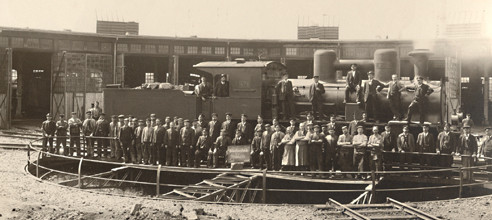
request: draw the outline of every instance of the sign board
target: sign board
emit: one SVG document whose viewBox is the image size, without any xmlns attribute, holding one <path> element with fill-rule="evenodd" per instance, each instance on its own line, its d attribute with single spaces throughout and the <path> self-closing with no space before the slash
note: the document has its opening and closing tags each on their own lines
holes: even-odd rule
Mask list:
<svg viewBox="0 0 492 220">
<path fill-rule="evenodd" d="M 228 146 L 228 148 L 226 152 L 226 163 L 246 163 L 250 162 L 250 145 L 230 145 L 232 146 Z"/>
</svg>

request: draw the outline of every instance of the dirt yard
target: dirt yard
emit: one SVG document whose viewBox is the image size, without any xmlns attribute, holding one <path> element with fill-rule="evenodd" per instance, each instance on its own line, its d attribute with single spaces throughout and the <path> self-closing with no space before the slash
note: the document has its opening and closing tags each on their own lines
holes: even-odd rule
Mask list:
<svg viewBox="0 0 492 220">
<path fill-rule="evenodd" d="M 136 198 L 115 196 L 89 192 L 82 190 L 62 187 L 55 185 L 38 181 L 24 172 L 27 157 L 26 151 L 0 149 L 0 219 L 330 219 L 324 213 L 310 206 L 248 204 L 244 205 L 227 205 L 155 200 L 148 198 Z M 445 219 L 492 219 L 492 196 L 454 200 L 414 203 L 418 208 Z M 141 209 L 132 215 L 133 210 L 136 204 L 141 204 Z M 0 143 L 6 143 L 10 141 L 0 137 Z"/>
</svg>

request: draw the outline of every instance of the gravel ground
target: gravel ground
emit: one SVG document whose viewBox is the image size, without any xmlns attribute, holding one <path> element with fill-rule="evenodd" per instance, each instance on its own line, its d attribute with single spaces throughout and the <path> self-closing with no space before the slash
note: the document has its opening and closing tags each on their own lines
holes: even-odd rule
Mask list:
<svg viewBox="0 0 492 220">
<path fill-rule="evenodd" d="M 210 204 L 191 202 L 167 201 L 140 198 L 134 198 L 108 195 L 63 187 L 37 181 L 24 172 L 24 167 L 26 163 L 26 151 L 0 149 L 0 219 L 329 219 L 328 215 L 310 206 L 278 205 L 261 205 L 257 204 L 233 205 Z M 412 203 L 420 209 L 446 219 L 492 219 L 492 195 L 483 197 L 430 202 Z M 141 204 L 142 208 L 135 215 L 131 214 L 136 204 Z M 11 141 L 0 137 L 0 142 L 7 142 Z"/>
</svg>

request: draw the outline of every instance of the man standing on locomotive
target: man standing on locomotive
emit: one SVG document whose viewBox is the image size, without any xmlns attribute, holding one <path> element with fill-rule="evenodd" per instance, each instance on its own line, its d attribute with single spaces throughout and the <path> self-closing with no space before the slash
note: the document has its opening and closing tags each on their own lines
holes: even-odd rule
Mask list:
<svg viewBox="0 0 492 220">
<path fill-rule="evenodd" d="M 309 91 L 309 99 L 312 105 L 312 110 L 314 117 L 315 118 L 319 117 L 320 114 L 322 114 L 322 109 L 323 101 L 322 96 L 325 92 L 324 86 L 323 84 L 319 82 L 319 76 L 314 76 L 313 78 L 313 82 L 310 86 Z"/>
<path fill-rule="evenodd" d="M 374 71 L 370 71 L 366 74 L 368 75 L 368 79 L 364 84 L 363 88 L 364 94 L 365 112 L 367 113 L 368 117 L 374 119 L 378 122 L 379 116 L 379 104 L 378 93 L 383 89 L 384 85 L 379 81 L 375 79 L 374 78 Z"/>
<path fill-rule="evenodd" d="M 357 97 L 355 102 L 359 103 L 360 89 L 362 81 L 362 77 L 361 73 L 357 70 L 357 64 L 352 64 L 351 67 L 351 71 L 348 72 L 347 75 L 346 79 L 345 96 L 343 103 L 347 103 L 349 99 L 350 93 L 356 92 Z"/>
<path fill-rule="evenodd" d="M 417 83 L 418 84 L 413 87 L 405 87 L 408 89 L 415 89 L 414 94 L 414 99 L 410 104 L 408 108 L 407 119 L 406 119 L 408 123 L 411 123 L 411 120 L 413 112 L 417 111 L 419 112 L 420 120 L 420 124 L 423 124 L 424 122 L 425 117 L 426 113 L 426 106 L 424 106 L 428 104 L 428 96 L 435 91 L 428 85 L 423 83 L 423 78 L 422 76 L 418 76 L 416 77 Z"/>
<path fill-rule="evenodd" d="M 276 90 L 277 96 L 279 103 L 279 105 L 281 108 L 283 119 L 287 119 L 292 117 L 294 113 L 294 109 L 293 100 L 294 96 L 292 82 L 288 80 L 288 76 L 287 72 L 283 72 L 282 74 L 282 78 L 277 84 L 275 88 Z"/>
<path fill-rule="evenodd" d="M 400 109 L 401 105 L 401 93 L 404 89 L 404 87 L 399 80 L 397 73 L 392 75 L 392 79 L 393 80 L 388 83 L 388 91 L 387 96 L 389 103 L 390 108 L 392 113 L 393 113 L 393 119 L 398 121 L 401 117 L 401 113 Z"/>
</svg>

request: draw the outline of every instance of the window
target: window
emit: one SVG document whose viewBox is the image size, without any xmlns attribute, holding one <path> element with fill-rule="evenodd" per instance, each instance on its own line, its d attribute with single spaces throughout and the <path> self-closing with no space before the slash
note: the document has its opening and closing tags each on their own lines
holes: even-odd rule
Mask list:
<svg viewBox="0 0 492 220">
<path fill-rule="evenodd" d="M 296 56 L 297 54 L 297 48 L 286 48 L 286 55 L 289 56 Z"/>
<path fill-rule="evenodd" d="M 145 73 L 145 83 L 153 83 L 154 81 L 154 73 Z"/>
<path fill-rule="evenodd" d="M 183 54 L 184 52 L 184 46 L 174 46 L 174 53 L 179 54 Z"/>
<path fill-rule="evenodd" d="M 244 48 L 243 51 L 244 55 L 253 55 L 253 49 L 251 48 Z"/>
<path fill-rule="evenodd" d="M 223 47 L 215 47 L 215 54 L 225 54 L 225 48 Z"/>
<path fill-rule="evenodd" d="M 203 54 L 211 54 L 212 52 L 212 51 L 211 47 L 202 47 L 201 52 Z"/>
<path fill-rule="evenodd" d="M 461 83 L 469 83 L 470 82 L 470 78 L 468 77 L 462 77 L 461 79 Z"/>
<path fill-rule="evenodd" d="M 231 49 L 230 47 L 230 53 L 234 55 L 239 55 L 240 53 L 240 48 L 236 47 L 232 47 Z"/>
<path fill-rule="evenodd" d="M 196 46 L 188 46 L 187 49 L 187 53 L 190 54 L 197 54 L 198 52 L 198 47 Z"/>
<path fill-rule="evenodd" d="M 281 55 L 281 51 L 280 48 L 271 48 L 270 51 L 270 55 L 273 56 L 279 56 Z"/>
<path fill-rule="evenodd" d="M 11 76 L 12 82 L 16 83 L 16 82 L 18 78 L 17 71 L 14 69 L 12 69 Z"/>
</svg>

